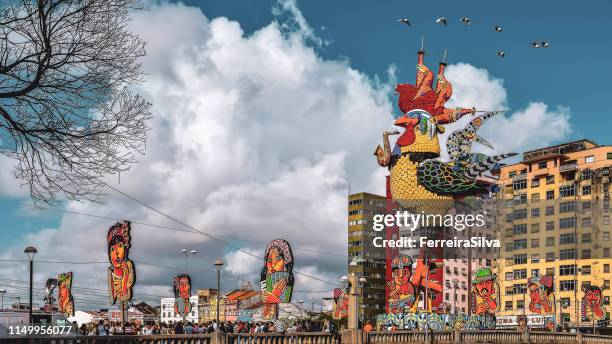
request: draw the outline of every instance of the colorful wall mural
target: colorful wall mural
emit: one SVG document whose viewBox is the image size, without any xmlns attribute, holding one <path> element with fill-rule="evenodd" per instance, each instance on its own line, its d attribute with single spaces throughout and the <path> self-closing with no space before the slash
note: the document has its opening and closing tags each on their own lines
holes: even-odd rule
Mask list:
<svg viewBox="0 0 612 344">
<path fill-rule="evenodd" d="M 348 317 L 349 294 L 347 288 L 334 288 L 333 293 L 333 299 L 334 301 L 332 311 L 332 319 L 339 320 Z"/>
<path fill-rule="evenodd" d="M 500 304 L 500 299 L 499 286 L 497 282 L 497 278 L 490 268 L 480 268 L 476 273 L 472 282 L 472 310 L 477 315 L 494 315 L 499 310 Z"/>
<path fill-rule="evenodd" d="M 191 277 L 187 274 L 179 274 L 174 278 L 173 283 L 173 289 L 175 297 L 174 308 L 175 313 L 179 314 L 180 316 L 184 317 L 189 314 L 192 310 L 192 306 L 190 301 L 191 293 Z"/>
<path fill-rule="evenodd" d="M 129 258 L 129 250 L 131 246 L 131 228 L 129 220 L 114 224 L 108 231 L 107 238 L 107 252 L 109 261 L 111 265 L 108 269 L 108 280 L 109 296 L 111 304 L 115 304 L 117 301 L 121 302 L 125 302 L 132 299 L 132 291 L 136 278 L 135 270 L 133 262 Z"/>
<path fill-rule="evenodd" d="M 584 294 L 581 304 L 581 315 L 583 321 L 599 321 L 606 320 L 606 315 L 607 309 L 603 306 L 604 300 L 603 293 L 601 288 L 597 286 L 590 285 L 586 286 L 583 285 L 581 289 Z"/>
<path fill-rule="evenodd" d="M 265 251 L 265 257 L 264 266 L 261 272 L 261 276 L 260 280 L 261 286 L 261 299 L 265 306 L 262 315 L 263 319 L 276 319 L 278 316 L 278 307 L 280 303 L 289 303 L 291 299 L 294 281 L 293 271 L 293 256 L 290 245 L 286 240 L 280 239 L 275 239 L 268 244 Z"/>
<path fill-rule="evenodd" d="M 554 293 L 554 277 L 549 275 L 545 275 L 543 276 L 532 277 L 528 279 L 527 287 L 530 299 L 529 309 L 532 313 L 544 315 L 556 315 L 556 305 Z"/>
</svg>

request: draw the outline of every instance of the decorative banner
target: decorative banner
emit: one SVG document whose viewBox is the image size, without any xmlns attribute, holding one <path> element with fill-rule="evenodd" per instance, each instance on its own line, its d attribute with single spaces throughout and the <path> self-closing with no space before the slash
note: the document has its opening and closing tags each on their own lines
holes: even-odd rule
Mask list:
<svg viewBox="0 0 612 344">
<path fill-rule="evenodd" d="M 476 315 L 488 315 L 495 314 L 499 309 L 499 286 L 496 280 L 496 275 L 492 273 L 491 268 L 480 268 L 476 273 L 473 281 L 472 282 L 472 303 L 473 310 Z"/>
<path fill-rule="evenodd" d="M 403 312 L 407 309 L 412 309 L 416 302 L 418 296 L 415 287 L 410 280 L 412 276 L 413 262 L 409 256 L 405 255 L 399 255 L 393 259 L 391 263 L 392 275 L 392 280 L 387 282 L 389 288 L 388 301 L 388 308 L 391 313 Z"/>
<path fill-rule="evenodd" d="M 132 296 L 132 291 L 136 278 L 134 264 L 129 258 L 129 249 L 131 245 L 130 241 L 131 237 L 130 231 L 131 229 L 129 220 L 117 223 L 110 228 L 107 235 L 108 257 L 111 265 L 108 270 L 108 283 L 110 302 L 114 305 L 117 301 L 122 302 L 131 300 Z"/>
<path fill-rule="evenodd" d="M 333 289 L 333 296 L 334 302 L 332 312 L 332 319 L 339 320 L 348 316 L 349 295 L 346 289 L 338 288 Z"/>
<path fill-rule="evenodd" d="M 57 285 L 59 290 L 58 295 L 58 301 L 59 311 L 66 317 L 74 316 L 74 301 L 71 292 L 73 274 L 72 272 L 63 273 L 57 276 Z"/>
<path fill-rule="evenodd" d="M 56 300 L 54 296 L 54 290 L 57 286 L 59 281 L 55 278 L 50 278 L 46 281 L 45 288 L 45 299 L 44 297 L 45 304 L 42 309 L 48 312 L 52 311 L 57 310 L 57 309 L 54 303 L 55 303 Z"/>
<path fill-rule="evenodd" d="M 268 244 L 265 251 L 265 263 L 261 273 L 261 299 L 265 306 L 263 311 L 262 318 L 267 319 L 276 319 L 278 316 L 278 303 L 289 303 L 291 300 L 294 278 L 292 271 L 293 265 L 293 257 L 291 248 L 288 242 L 282 239 L 275 239 Z"/>
<path fill-rule="evenodd" d="M 452 329 L 463 330 L 482 330 L 495 329 L 496 319 L 494 315 L 474 315 L 469 316 L 464 313 L 459 313 L 455 315 L 449 314 L 441 314 L 422 312 L 401 312 L 389 314 L 381 314 L 377 316 L 377 325 L 379 329 L 381 326 L 388 328 L 395 326 L 399 329 L 408 330 L 414 330 L 427 328 L 435 330 L 448 330 Z"/>
<path fill-rule="evenodd" d="M 174 277 L 173 287 L 175 298 L 174 308 L 175 312 L 181 315 L 181 316 L 185 316 L 191 312 L 192 306 L 190 301 L 191 291 L 191 277 L 187 274 L 181 274 Z"/>
<path fill-rule="evenodd" d="M 528 279 L 527 285 L 530 298 L 529 310 L 535 314 L 548 315 L 552 315 L 556 314 L 554 290 L 554 277 L 549 275 L 543 275 L 545 276 L 532 277 Z"/>
<path fill-rule="evenodd" d="M 606 319 L 606 309 L 603 305 L 604 300 L 603 295 L 602 288 L 595 286 L 590 285 L 585 287 L 584 284 L 581 288 L 584 294 L 581 304 L 581 312 L 583 321 L 598 321 Z"/>
</svg>

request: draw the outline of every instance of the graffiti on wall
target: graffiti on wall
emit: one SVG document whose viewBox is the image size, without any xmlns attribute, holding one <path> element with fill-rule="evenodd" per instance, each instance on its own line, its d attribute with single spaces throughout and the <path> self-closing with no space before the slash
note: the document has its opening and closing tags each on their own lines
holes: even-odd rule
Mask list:
<svg viewBox="0 0 612 344">
<path fill-rule="evenodd" d="M 476 315 L 488 315 L 495 314 L 499 309 L 499 296 L 500 298 L 499 290 L 499 286 L 496 279 L 496 276 L 490 268 L 480 268 L 476 273 L 472 282 L 472 309 Z"/>
<path fill-rule="evenodd" d="M 529 310 L 534 313 L 543 315 L 556 314 L 554 290 L 554 277 L 549 275 L 542 276 L 532 277 L 528 279 L 527 287 L 530 299 Z"/>
<path fill-rule="evenodd" d="M 107 238 L 107 252 L 109 261 L 111 265 L 108 269 L 108 282 L 109 296 L 111 304 L 115 304 L 117 301 L 121 302 L 125 302 L 132 299 L 132 291 L 136 278 L 135 270 L 133 262 L 129 258 L 129 250 L 131 246 L 131 228 L 129 220 L 114 224 L 108 231 Z"/>
<path fill-rule="evenodd" d="M 597 286 L 587 285 L 589 286 L 583 285 L 581 289 L 584 294 L 581 304 L 581 313 L 583 321 L 600 321 L 606 319 L 606 308 L 603 306 L 604 300 L 602 288 Z"/>
<path fill-rule="evenodd" d="M 261 300 L 265 304 L 262 316 L 265 319 L 276 319 L 278 316 L 278 307 L 280 303 L 289 303 L 291 299 L 294 281 L 293 270 L 293 257 L 290 245 L 286 240 L 280 239 L 275 239 L 268 244 L 265 251 L 265 260 L 260 279 L 261 287 Z"/>
</svg>

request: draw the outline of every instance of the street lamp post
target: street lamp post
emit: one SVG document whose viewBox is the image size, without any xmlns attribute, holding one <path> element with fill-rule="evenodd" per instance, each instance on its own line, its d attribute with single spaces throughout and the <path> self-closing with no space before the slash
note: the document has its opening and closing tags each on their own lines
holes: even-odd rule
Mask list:
<svg viewBox="0 0 612 344">
<path fill-rule="evenodd" d="M 24 252 L 28 256 L 29 262 L 29 277 L 30 275 L 29 284 L 29 324 L 33 324 L 33 318 L 32 313 L 33 303 L 32 305 L 33 299 L 33 263 L 34 257 L 37 252 L 36 248 L 32 246 L 29 246 L 25 248 Z"/>
<path fill-rule="evenodd" d="M 188 258 L 189 254 L 195 255 L 198 252 L 195 250 L 190 250 L 182 249 L 181 251 L 185 256 L 185 272 L 187 275 L 188 271 Z"/>
<path fill-rule="evenodd" d="M 365 321 L 365 309 L 364 294 L 365 284 L 367 281 L 367 279 L 363 276 L 359 278 L 359 281 L 361 285 L 361 316 L 362 328 L 363 328 Z"/>
<path fill-rule="evenodd" d="M 219 326 L 219 322 L 220 302 L 220 292 L 221 294 L 220 285 L 220 274 L 221 268 L 223 265 L 223 261 L 220 259 L 214 260 L 214 264 L 216 268 L 217 274 L 217 295 L 216 300 L 217 298 L 216 312 L 216 316 L 217 326 Z"/>
<path fill-rule="evenodd" d="M 6 293 L 6 289 L 0 289 L 0 310 L 3 309 L 4 309 L 3 300 L 4 296 Z"/>
</svg>

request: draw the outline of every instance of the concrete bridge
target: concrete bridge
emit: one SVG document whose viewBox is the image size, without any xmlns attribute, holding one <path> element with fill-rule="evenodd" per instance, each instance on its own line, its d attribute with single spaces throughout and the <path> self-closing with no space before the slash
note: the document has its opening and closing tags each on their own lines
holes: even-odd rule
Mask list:
<svg viewBox="0 0 612 344">
<path fill-rule="evenodd" d="M 279 334 L 274 333 L 258 334 L 223 334 L 219 333 L 199 335 L 163 335 L 141 336 L 92 336 L 70 337 L 40 337 L 28 338 L 22 337 L 0 338 L 0 344 L 126 344 L 138 343 L 145 344 L 380 344 L 403 343 L 445 344 L 478 343 L 521 344 L 531 343 L 538 344 L 612 344 L 612 336 L 542 332 L 538 331 L 524 332 L 495 330 L 487 331 L 438 331 L 426 334 L 420 331 L 374 332 L 367 333 L 359 330 L 348 330 L 336 335 L 325 333 L 303 333 Z"/>
</svg>

